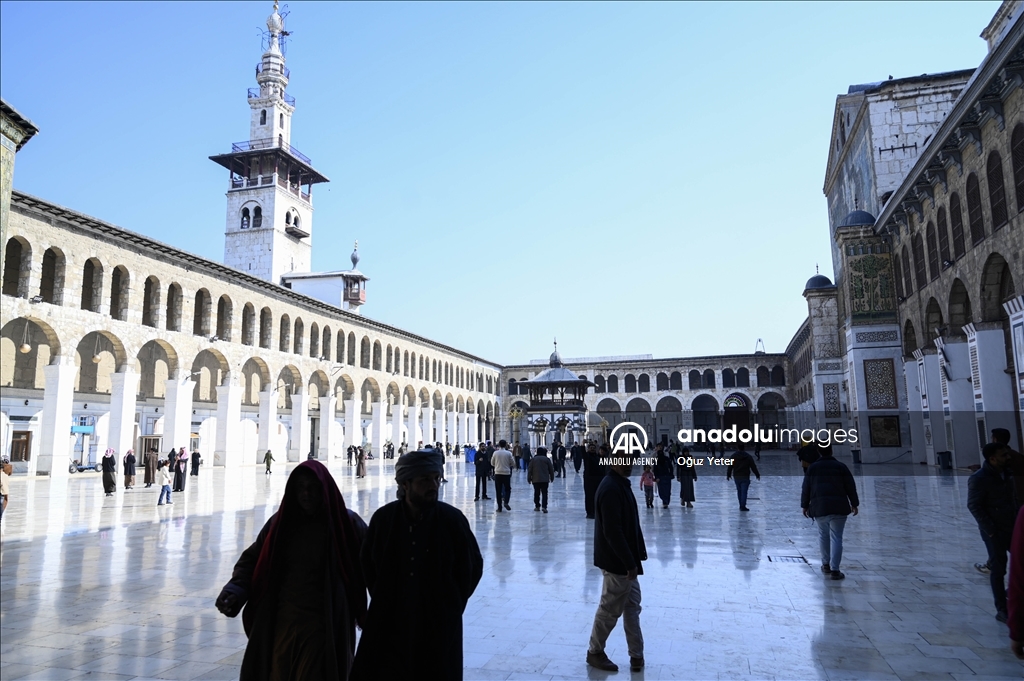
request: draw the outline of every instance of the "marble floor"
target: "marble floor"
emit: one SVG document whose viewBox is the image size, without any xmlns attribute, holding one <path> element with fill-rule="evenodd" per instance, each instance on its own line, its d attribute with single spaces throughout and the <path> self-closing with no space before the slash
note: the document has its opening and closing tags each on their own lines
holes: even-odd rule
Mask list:
<svg viewBox="0 0 1024 681">
<path fill-rule="evenodd" d="M 551 514 L 535 513 L 523 472 L 513 479 L 512 513 L 495 514 L 492 502 L 473 502 L 472 481 L 462 464 L 450 463 L 441 498 L 463 510 L 476 534 L 485 559 L 484 576 L 465 612 L 465 679 L 572 679 L 599 678 L 694 679 L 949 680 L 1021 681 L 1024 665 L 1009 653 L 1006 627 L 995 620 L 987 578 L 973 570 L 985 551 L 967 509 L 965 474 L 903 469 L 856 468 L 863 512 L 847 523 L 842 583 L 824 580 L 818 569 L 816 530 L 799 512 L 800 474 L 792 454 L 765 453 L 761 481 L 751 483 L 750 513 L 739 513 L 733 486 L 712 468 L 698 480 L 696 508 L 639 509 L 650 557 L 641 580 L 647 669 L 631 675 L 621 626 L 612 632 L 607 653 L 624 668 L 615 676 L 588 669 L 583 660 L 602 579 L 592 564 L 592 523 L 583 516 L 582 478 L 572 474 L 551 484 Z M 221 617 L 212 605 L 234 562 L 279 503 L 289 466 L 279 465 L 270 477 L 254 466 L 229 474 L 207 467 L 170 506 L 156 507 L 157 489 L 138 488 L 105 498 L 97 473 L 76 474 L 66 481 L 12 479 L 10 504 L 3 518 L 0 581 L 0 680 L 235 679 L 246 641 L 240 620 Z M 395 497 L 391 465 L 373 461 L 368 478 L 357 480 L 343 461 L 330 466 L 349 505 L 368 520 L 376 507 Z"/>
</svg>

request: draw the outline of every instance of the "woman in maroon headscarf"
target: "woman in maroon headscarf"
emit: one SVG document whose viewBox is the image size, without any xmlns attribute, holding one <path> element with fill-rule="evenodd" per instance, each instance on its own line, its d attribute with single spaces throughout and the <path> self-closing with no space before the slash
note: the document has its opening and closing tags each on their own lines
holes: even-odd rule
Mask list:
<svg viewBox="0 0 1024 681">
<path fill-rule="evenodd" d="M 361 626 L 367 610 L 366 590 L 359 564 L 359 553 L 367 527 L 360 517 L 346 507 L 338 487 L 325 466 L 314 459 L 301 463 L 289 476 L 280 509 L 269 519 L 253 544 L 243 552 L 215 605 L 226 616 L 235 617 L 244 605 L 243 624 L 249 641 L 242 663 L 240 680 L 297 681 L 347 680 L 354 656 L 356 623 Z"/>
</svg>

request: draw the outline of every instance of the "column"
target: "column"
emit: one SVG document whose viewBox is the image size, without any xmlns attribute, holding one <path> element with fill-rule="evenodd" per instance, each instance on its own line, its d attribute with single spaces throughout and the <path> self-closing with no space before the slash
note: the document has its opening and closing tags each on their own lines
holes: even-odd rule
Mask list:
<svg viewBox="0 0 1024 681">
<path fill-rule="evenodd" d="M 161 454 L 166 454 L 172 448 L 189 447 L 192 417 L 193 396 L 195 384 L 186 373 L 185 378 L 172 378 L 165 382 L 164 415 L 164 434 Z"/>
<path fill-rule="evenodd" d="M 1003 307 L 1009 317 L 1011 333 L 1011 341 L 1014 349 L 1012 366 L 1007 367 L 1012 373 L 1020 421 L 1021 432 L 1024 432 L 1024 296 L 1018 296 L 1003 303 Z M 1018 442 L 1015 450 L 1022 451 L 1024 444 Z M 1011 447 L 1013 442 L 1014 430 L 1011 428 Z"/>
<path fill-rule="evenodd" d="M 362 441 L 361 428 L 361 401 L 357 396 L 345 401 L 344 438 L 344 446 L 347 453 L 348 447 L 361 445 Z"/>
<path fill-rule="evenodd" d="M 457 439 L 464 447 L 469 442 L 468 429 L 469 414 L 463 412 L 458 415 L 458 430 Z"/>
<path fill-rule="evenodd" d="M 974 407 L 978 421 L 979 433 L 984 432 L 984 442 L 989 441 L 992 429 L 1001 428 L 1011 431 L 1011 446 L 1020 444 L 1016 442 L 1015 388 L 1013 379 L 1007 380 L 1007 370 L 1014 371 L 1007 363 L 1006 339 L 1000 322 L 977 322 L 967 326 L 970 372 L 975 394 Z"/>
<path fill-rule="evenodd" d="M 242 386 L 230 382 L 217 387 L 217 405 L 216 442 L 214 454 L 214 465 L 221 465 L 228 469 L 234 469 L 241 465 L 243 448 L 241 424 L 241 404 L 243 392 Z"/>
<path fill-rule="evenodd" d="M 134 448 L 134 442 L 136 399 L 140 376 L 133 372 L 111 373 L 111 390 L 108 441 L 108 446 L 115 450 L 119 462 L 128 450 Z M 141 456 L 137 458 L 141 461 Z"/>
<path fill-rule="evenodd" d="M 71 445 L 72 410 L 74 394 L 74 383 L 78 368 L 73 364 L 60 363 L 44 366 L 45 385 L 44 389 L 39 452 L 38 456 L 30 457 L 28 472 L 30 476 L 39 473 L 48 473 L 52 479 L 63 479 L 67 477 L 72 450 Z"/>
<path fill-rule="evenodd" d="M 407 416 L 407 431 L 408 429 L 407 441 L 410 451 L 415 450 L 420 439 L 418 426 L 419 418 L 419 407 L 414 398 L 413 404 L 409 404 Z"/>
<path fill-rule="evenodd" d="M 435 425 L 435 439 L 443 444 L 446 440 L 445 425 L 445 411 L 443 408 L 434 411 Z"/>
<path fill-rule="evenodd" d="M 383 457 L 384 429 L 387 413 L 387 402 L 385 397 L 372 404 L 371 448 L 371 450 L 376 458 L 381 461 Z"/>
<path fill-rule="evenodd" d="M 308 415 L 309 395 L 303 390 L 291 396 L 292 407 L 291 412 L 291 438 L 287 461 L 296 462 L 305 460 L 308 456 L 311 444 L 310 439 L 310 427 Z"/>
<path fill-rule="evenodd" d="M 432 404 L 429 403 L 422 408 L 422 431 L 421 438 L 425 445 L 434 443 L 433 432 L 433 411 Z"/>
<path fill-rule="evenodd" d="M 337 403 L 337 398 L 332 394 L 319 397 L 320 411 L 320 441 L 319 448 L 317 452 L 317 460 L 328 462 L 332 459 L 331 436 L 332 425 L 334 422 L 334 414 Z"/>
<path fill-rule="evenodd" d="M 448 413 L 447 437 L 446 441 L 451 443 L 453 447 L 457 442 L 461 442 L 458 437 L 456 425 L 458 416 L 456 412 L 453 411 Z"/>
<path fill-rule="evenodd" d="M 467 437 L 469 442 L 475 445 L 480 441 L 477 434 L 477 414 L 472 413 L 467 415 L 468 419 L 468 433 Z"/>
<path fill-rule="evenodd" d="M 397 403 L 392 406 L 391 429 L 391 442 L 396 452 L 402 441 L 403 409 L 402 399 L 399 397 Z"/>
<path fill-rule="evenodd" d="M 261 461 L 266 451 L 271 448 L 271 438 L 277 428 L 278 408 L 278 402 L 279 392 L 275 389 L 269 389 L 259 393 L 259 421 L 257 451 L 257 463 Z"/>
</svg>

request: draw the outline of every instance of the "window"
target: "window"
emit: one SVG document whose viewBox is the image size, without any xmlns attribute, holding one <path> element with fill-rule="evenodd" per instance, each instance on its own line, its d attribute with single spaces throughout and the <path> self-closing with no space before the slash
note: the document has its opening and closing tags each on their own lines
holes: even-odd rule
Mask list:
<svg viewBox="0 0 1024 681">
<path fill-rule="evenodd" d="M 749 371 L 745 368 L 740 368 L 736 373 L 736 387 L 750 387 Z"/>
<path fill-rule="evenodd" d="M 703 373 L 702 380 L 702 387 L 708 389 L 714 389 L 716 386 L 715 373 L 712 369 L 708 369 Z"/>
<path fill-rule="evenodd" d="M 283 128 L 285 124 L 284 120 L 284 116 L 282 112 L 279 115 L 279 127 Z"/>
<path fill-rule="evenodd" d="M 949 207 L 953 247 L 954 259 L 960 259 L 965 253 L 965 246 L 962 211 L 960 199 L 958 193 L 953 193 L 950 197 Z"/>
<path fill-rule="evenodd" d="M 619 393 L 618 384 L 618 380 L 617 376 L 613 374 L 607 378 L 607 391 L 610 393 Z"/>
<path fill-rule="evenodd" d="M 915 268 L 915 277 L 918 290 L 923 288 L 927 282 L 927 274 L 924 249 L 924 243 L 921 234 L 918 233 L 913 236 L 912 241 L 913 257 Z"/>
<path fill-rule="evenodd" d="M 261 110 L 260 117 L 260 125 L 266 125 L 267 118 L 267 114 L 266 110 Z"/>
<path fill-rule="evenodd" d="M 48 248 L 44 253 L 40 283 L 39 294 L 46 303 L 59 305 L 63 304 L 64 273 L 65 263 L 64 256 L 53 248 Z"/>
<path fill-rule="evenodd" d="M 243 208 L 241 214 L 240 225 L 240 229 L 248 229 L 250 225 L 250 212 L 248 208 Z"/>
<path fill-rule="evenodd" d="M 940 207 L 937 212 L 936 220 L 937 226 L 937 233 L 939 252 L 939 257 L 942 263 L 944 263 L 951 260 L 950 256 L 949 239 L 945 207 Z"/>
<path fill-rule="evenodd" d="M 982 241 L 986 237 L 982 209 L 980 187 L 977 176 L 972 172 L 967 178 L 966 189 L 968 215 L 972 244 L 976 245 Z"/>
<path fill-rule="evenodd" d="M 170 331 L 181 331 L 182 302 L 182 291 L 179 285 L 172 283 L 168 288 L 167 292 L 166 311 L 166 329 Z"/>
<path fill-rule="evenodd" d="M 260 311 L 259 348 L 270 349 L 271 345 L 272 323 L 272 315 L 270 309 L 265 307 Z"/>
<path fill-rule="evenodd" d="M 148 326 L 156 328 L 157 324 L 156 312 L 159 308 L 159 296 L 160 288 L 159 281 L 153 276 L 149 276 L 144 283 L 142 318 L 142 324 Z"/>
<path fill-rule="evenodd" d="M 989 192 L 989 198 L 992 221 L 993 231 L 1000 229 L 1007 223 L 1008 215 L 1001 158 L 998 152 L 992 151 L 989 155 L 987 163 L 986 176 Z"/>
<path fill-rule="evenodd" d="M 735 387 L 735 377 L 734 373 L 732 369 L 727 368 L 722 371 L 722 386 L 725 388 L 731 388 Z"/>
<path fill-rule="evenodd" d="M 905 296 L 908 297 L 914 290 L 912 279 L 912 273 L 909 254 L 907 247 L 905 245 L 902 250 L 902 265 L 904 281 L 904 288 Z"/>
<path fill-rule="evenodd" d="M 211 299 L 209 293 L 204 289 L 200 289 L 195 296 L 193 316 L 193 334 L 202 336 L 208 335 L 209 329 L 209 315 L 211 303 Z"/>
<path fill-rule="evenodd" d="M 118 266 L 112 271 L 110 293 L 110 307 L 109 305 L 110 316 L 114 319 L 126 321 L 129 301 L 130 279 L 128 272 L 123 266 Z"/>
<path fill-rule="evenodd" d="M 699 390 L 701 387 L 701 375 L 699 371 L 695 370 L 691 370 L 688 375 L 688 381 L 689 389 L 694 390 Z"/>
<path fill-rule="evenodd" d="M 903 284 L 903 275 L 900 257 L 897 257 L 893 259 L 894 272 L 897 295 L 899 299 L 905 299 L 906 295 Z"/>
<path fill-rule="evenodd" d="M 1024 123 L 1018 123 L 1013 130 L 1011 141 L 1011 149 L 1015 194 L 1018 212 L 1024 211 Z"/>
<path fill-rule="evenodd" d="M 233 315 L 233 305 L 230 299 L 227 295 L 222 295 L 218 301 L 217 312 L 216 331 L 215 335 L 220 339 L 228 342 L 232 341 Z"/>
<path fill-rule="evenodd" d="M 938 246 L 934 227 L 933 223 L 929 221 L 926 227 L 928 265 L 931 276 L 931 280 L 938 278 L 939 274 Z"/>
<path fill-rule="evenodd" d="M 641 374 L 638 378 L 638 388 L 639 392 L 643 393 L 650 392 L 650 379 L 648 374 Z"/>
<path fill-rule="evenodd" d="M 252 217 L 252 224 L 253 228 L 258 228 L 262 227 L 262 212 L 261 207 L 257 206 L 253 208 Z"/>
<path fill-rule="evenodd" d="M 670 390 L 682 390 L 682 382 L 681 373 L 677 371 L 678 372 L 673 372 L 670 376 Z"/>
<path fill-rule="evenodd" d="M 669 390 L 669 379 L 667 375 L 663 372 L 657 374 L 656 379 L 656 390 L 661 391 Z"/>
</svg>

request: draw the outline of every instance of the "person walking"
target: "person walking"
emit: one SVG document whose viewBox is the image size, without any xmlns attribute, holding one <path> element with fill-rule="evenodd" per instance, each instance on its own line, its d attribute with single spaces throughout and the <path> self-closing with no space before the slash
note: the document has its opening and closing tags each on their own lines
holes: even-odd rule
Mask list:
<svg viewBox="0 0 1024 681">
<path fill-rule="evenodd" d="M 144 483 L 146 488 L 151 487 L 156 481 L 156 475 L 159 459 L 158 450 L 151 448 L 144 455 L 143 465 L 144 467 Z"/>
<path fill-rule="evenodd" d="M 599 485 L 595 499 L 594 566 L 601 569 L 603 577 L 602 591 L 598 608 L 594 618 L 586 660 L 587 664 L 599 670 L 613 672 L 618 671 L 618 666 L 608 658 L 605 649 L 608 635 L 622 616 L 630 661 L 630 671 L 641 671 L 644 666 L 644 646 L 639 617 L 641 610 L 641 593 L 638 576 L 643 574 L 642 562 L 648 557 L 639 519 L 637 504 L 629 480 L 632 467 L 628 464 L 613 464 Z"/>
<path fill-rule="evenodd" d="M 574 468 L 576 474 L 579 475 L 583 460 L 584 447 L 579 443 L 575 443 L 570 450 L 570 455 Z"/>
<path fill-rule="evenodd" d="M 668 509 L 671 499 L 671 489 L 673 477 L 673 472 L 671 460 L 666 453 L 662 444 L 658 443 L 656 447 L 655 456 L 655 464 L 653 471 L 655 477 L 657 481 L 658 493 L 663 505 L 663 509 Z"/>
<path fill-rule="evenodd" d="M 102 479 L 104 491 L 106 496 L 112 496 L 116 489 L 116 463 L 115 452 L 113 448 L 107 448 L 101 460 Z"/>
<path fill-rule="evenodd" d="M 554 466 L 547 456 L 546 448 L 538 447 L 536 456 L 532 458 L 527 473 L 527 482 L 533 485 L 534 495 L 535 511 L 548 512 L 548 487 L 554 476 Z"/>
<path fill-rule="evenodd" d="M 565 446 L 560 441 L 556 441 L 554 448 L 556 459 L 554 463 L 555 470 L 558 472 L 558 476 L 562 478 L 566 478 L 566 462 L 567 452 Z"/>
<path fill-rule="evenodd" d="M 0 519 L 2 519 L 3 513 L 7 506 L 9 498 L 9 479 L 13 469 L 12 464 L 5 456 L 0 462 Z"/>
<path fill-rule="evenodd" d="M 184 447 L 181 447 L 176 458 L 174 470 L 174 491 L 184 492 L 189 459 Z"/>
<path fill-rule="evenodd" d="M 647 508 L 654 508 L 654 498 L 656 483 L 656 479 L 651 465 L 645 465 L 640 480 L 640 485 L 641 489 L 644 493 Z"/>
<path fill-rule="evenodd" d="M 840 569 L 843 550 L 843 534 L 848 515 L 858 515 L 859 501 L 854 478 L 846 465 L 834 458 L 831 446 L 820 449 L 820 458 L 807 469 L 802 485 L 801 504 L 803 515 L 814 520 L 818 527 L 821 562 L 821 570 L 833 580 L 843 580 L 845 575 Z"/>
<path fill-rule="evenodd" d="M 158 469 L 157 474 L 161 488 L 157 505 L 165 505 L 163 504 L 174 505 L 171 499 L 172 491 L 171 484 L 172 480 L 169 470 L 170 466 L 167 462 L 162 460 L 158 462 Z"/>
<path fill-rule="evenodd" d="M 819 445 L 816 441 L 811 440 L 797 451 L 796 455 L 801 464 L 803 471 L 806 476 L 809 466 L 818 460 L 821 455 Z"/>
<path fill-rule="evenodd" d="M 734 478 L 741 512 L 749 511 L 746 504 L 750 482 L 751 471 L 760 481 L 760 473 L 753 458 L 745 450 L 745 445 L 741 442 L 733 454 L 732 464 L 727 465 L 727 480 Z"/>
<path fill-rule="evenodd" d="M 525 470 L 526 466 L 522 462 L 522 450 L 517 440 L 512 449 L 513 456 L 515 460 L 515 470 Z"/>
<path fill-rule="evenodd" d="M 202 458 L 200 453 L 198 450 L 194 450 L 191 454 L 191 471 L 190 475 L 198 477 L 200 465 L 202 464 Z"/>
<path fill-rule="evenodd" d="M 356 646 L 356 625 L 367 625 L 367 590 L 359 559 L 367 529 L 360 516 L 348 509 L 333 477 L 319 460 L 306 460 L 289 474 L 282 502 L 250 546 L 240 555 L 229 580 L 214 603 L 220 612 L 231 618 L 241 614 L 248 641 L 240 668 L 240 681 L 317 680 L 326 679 L 344 681 L 349 679 Z"/>
<path fill-rule="evenodd" d="M 272 451 L 268 449 L 265 453 L 263 458 L 263 462 L 265 465 L 265 475 L 270 475 L 272 471 L 271 470 L 271 463 L 275 460 L 272 454 Z"/>
<path fill-rule="evenodd" d="M 524 443 L 522 447 L 521 457 L 523 470 L 527 469 L 530 461 L 532 458 L 532 452 L 529 443 Z"/>
<path fill-rule="evenodd" d="M 676 478 L 680 484 L 680 494 L 681 506 L 692 508 L 695 500 L 695 482 L 697 478 L 695 462 L 688 448 L 683 447 L 679 454 L 676 469 Z"/>
<path fill-rule="evenodd" d="M 366 475 L 366 452 L 364 447 L 358 447 L 356 451 L 356 459 L 357 463 L 356 468 L 356 478 L 364 478 Z"/>
<path fill-rule="evenodd" d="M 133 489 L 136 478 L 136 459 L 133 449 L 129 449 L 123 458 L 123 465 L 124 485 L 126 490 Z"/>
<path fill-rule="evenodd" d="M 489 453 L 485 443 L 481 442 L 475 454 L 475 497 L 474 501 L 479 501 L 481 497 L 486 500 L 491 498 L 487 495 L 488 479 L 491 474 L 491 465 Z"/>
<path fill-rule="evenodd" d="M 600 450 L 595 443 L 591 441 L 584 456 L 584 484 L 585 510 L 587 519 L 595 519 L 595 507 L 594 507 L 596 492 L 606 472 L 606 467 L 601 464 L 601 457 L 610 457 L 610 449 L 607 444 L 601 444 Z"/>
<path fill-rule="evenodd" d="M 515 464 L 513 456 L 507 448 L 506 440 L 499 440 L 498 448 L 491 457 L 495 487 L 497 507 L 497 512 L 502 512 L 502 507 L 510 512 L 511 475 Z"/>
<path fill-rule="evenodd" d="M 385 505 L 373 513 L 360 555 L 362 571 L 371 599 L 351 675 L 353 681 L 405 679 L 461 680 L 463 676 L 463 613 L 482 576 L 483 558 L 466 517 L 456 508 L 438 500 L 442 462 L 441 451 L 420 449 L 402 456 L 395 464 L 395 478 L 398 485 L 398 500 Z"/>
<path fill-rule="evenodd" d="M 1013 496 L 1013 480 L 1008 471 L 1010 457 L 1009 448 L 999 443 L 987 443 L 981 452 L 986 462 L 968 480 L 968 509 L 975 518 L 989 554 L 990 584 L 996 610 L 996 620 L 1006 623 L 1008 619 L 1007 600 L 1004 578 L 1007 568 L 1007 554 L 1009 550 L 1017 511 Z"/>
</svg>

